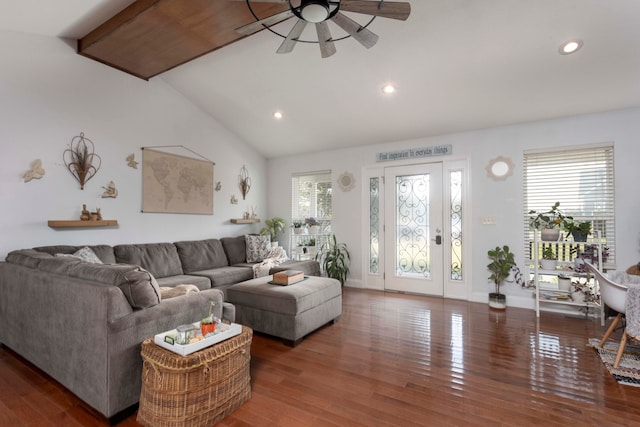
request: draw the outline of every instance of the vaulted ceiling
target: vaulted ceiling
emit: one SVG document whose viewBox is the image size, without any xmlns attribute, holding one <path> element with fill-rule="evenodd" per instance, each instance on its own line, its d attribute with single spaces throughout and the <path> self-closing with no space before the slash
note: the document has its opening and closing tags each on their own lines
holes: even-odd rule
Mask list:
<svg viewBox="0 0 640 427">
<path fill-rule="evenodd" d="M 148 30 L 141 34 L 122 32 L 109 46 L 116 58 L 133 47 L 129 40 L 149 37 L 167 48 L 177 60 L 175 68 L 153 60 L 154 47 L 137 51 L 147 71 L 138 75 L 163 80 L 268 157 L 359 145 L 395 141 L 566 116 L 640 106 L 640 0 L 410 0 L 412 11 L 407 22 L 378 18 L 367 27 L 381 37 L 375 46 L 367 50 L 351 38 L 336 42 L 337 54 L 322 60 L 316 43 L 299 43 L 290 54 L 275 54 L 283 38 L 265 30 L 234 42 L 236 22 L 252 20 L 245 3 L 231 0 L 191 0 L 181 3 L 204 8 L 202 13 L 192 13 L 189 8 L 179 9 L 180 22 L 192 28 L 204 42 L 193 44 L 187 54 L 171 40 L 162 38 L 171 25 L 161 13 L 143 22 Z M 55 2 L 0 0 L 0 29 L 83 40 L 86 55 L 93 56 L 101 43 L 99 28 L 132 3 L 135 8 L 158 2 L 156 13 L 161 12 L 164 0 L 59 0 Z M 559 44 L 574 37 L 584 41 L 582 49 L 571 55 L 559 55 Z M 269 8 L 282 7 L 253 1 L 260 18 L 271 15 Z M 397 85 L 397 94 L 384 96 L 380 87 L 389 81 Z M 274 30 L 286 35 L 294 24 L 292 19 L 274 26 Z M 316 31 L 308 27 L 302 37 L 313 40 Z M 276 122 L 271 113 L 281 110 L 285 118 Z M 364 15 L 349 15 L 362 24 L 368 20 Z M 332 27 L 334 39 L 345 34 Z M 210 48 L 211 39 L 222 48 Z"/>
</svg>

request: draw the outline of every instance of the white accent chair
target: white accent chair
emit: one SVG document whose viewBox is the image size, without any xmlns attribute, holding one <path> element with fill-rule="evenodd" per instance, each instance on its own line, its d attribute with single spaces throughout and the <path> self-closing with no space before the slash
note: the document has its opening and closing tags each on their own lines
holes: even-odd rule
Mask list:
<svg viewBox="0 0 640 427">
<path fill-rule="evenodd" d="M 597 348 L 602 348 L 604 344 L 617 326 L 622 318 L 625 314 L 626 308 L 627 286 L 616 283 L 608 278 L 591 264 L 585 263 L 587 270 L 594 274 L 599 284 L 600 289 L 601 303 L 605 304 L 618 313 L 616 317 L 606 332 L 599 344 Z M 618 349 L 613 368 L 617 368 L 621 359 L 628 337 L 625 327 Z"/>
</svg>

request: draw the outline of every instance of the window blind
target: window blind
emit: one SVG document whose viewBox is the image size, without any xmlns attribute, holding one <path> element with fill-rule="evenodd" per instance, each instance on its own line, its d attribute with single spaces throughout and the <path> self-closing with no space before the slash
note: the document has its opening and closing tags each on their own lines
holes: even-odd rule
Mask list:
<svg viewBox="0 0 640 427">
<path fill-rule="evenodd" d="M 303 220 L 306 218 L 312 217 L 320 221 L 326 221 L 331 219 L 332 215 L 332 190 L 331 171 L 320 171 L 318 172 L 311 172 L 292 175 L 292 220 Z"/>
<path fill-rule="evenodd" d="M 532 236 L 529 224 L 529 211 L 546 212 L 557 201 L 561 202 L 559 208 L 565 215 L 574 217 L 574 221 L 591 221 L 593 237 L 599 232 L 609 250 L 608 265 L 615 265 L 615 228 L 614 205 L 614 144 L 608 144 L 580 148 L 525 152 L 523 161 L 524 179 L 524 235 L 527 243 Z M 525 255 L 531 260 L 530 245 L 525 243 Z"/>
</svg>

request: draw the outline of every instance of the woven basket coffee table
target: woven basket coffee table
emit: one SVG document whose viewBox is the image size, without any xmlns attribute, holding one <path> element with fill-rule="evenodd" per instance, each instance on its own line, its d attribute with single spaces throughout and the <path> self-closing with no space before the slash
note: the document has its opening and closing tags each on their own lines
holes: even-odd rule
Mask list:
<svg viewBox="0 0 640 427">
<path fill-rule="evenodd" d="M 149 427 L 180 427 L 210 426 L 220 421 L 251 398 L 250 377 L 250 349 L 253 330 L 243 325 L 241 334 L 201 350 L 185 356 L 174 353 L 155 344 L 152 338 L 146 339 L 142 344 L 141 354 L 143 359 L 142 384 L 137 420 L 141 425 Z"/>
</svg>

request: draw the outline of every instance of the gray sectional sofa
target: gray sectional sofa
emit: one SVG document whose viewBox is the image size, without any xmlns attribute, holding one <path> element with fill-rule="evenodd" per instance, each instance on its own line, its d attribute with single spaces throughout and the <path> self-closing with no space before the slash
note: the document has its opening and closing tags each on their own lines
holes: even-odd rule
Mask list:
<svg viewBox="0 0 640 427">
<path fill-rule="evenodd" d="M 182 324 L 198 321 L 208 313 L 210 301 L 216 301 L 214 315 L 233 322 L 236 313 L 232 304 L 223 303 L 226 290 L 231 285 L 253 278 L 252 263 L 246 263 L 245 236 L 238 237 L 169 243 L 106 245 L 89 246 L 102 264 L 89 263 L 68 254 L 78 253 L 82 246 L 49 246 L 12 251 L 0 265 L 0 343 L 11 349 L 48 374 L 106 417 L 111 417 L 137 403 L 140 394 L 142 361 L 140 355 L 140 344 L 144 339 Z M 174 287 L 180 284 L 195 284 L 201 291 L 169 299 L 162 299 L 160 287 Z M 281 270 L 292 268 L 304 271 L 308 275 L 320 275 L 319 264 L 314 261 L 291 261 L 272 269 Z"/>
</svg>

